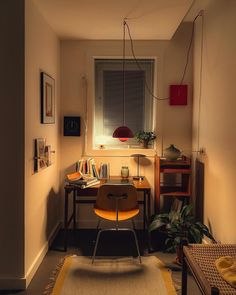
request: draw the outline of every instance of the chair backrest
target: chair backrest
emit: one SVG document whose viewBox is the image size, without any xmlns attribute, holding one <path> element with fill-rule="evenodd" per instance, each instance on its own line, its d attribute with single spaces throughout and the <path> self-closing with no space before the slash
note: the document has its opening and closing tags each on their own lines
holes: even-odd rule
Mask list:
<svg viewBox="0 0 236 295">
<path fill-rule="evenodd" d="M 122 185 L 116 184 L 117 185 L 107 184 L 103 184 L 99 189 L 97 198 L 96 203 L 96 207 L 105 210 L 112 210 L 116 211 L 116 207 L 118 204 L 118 209 L 119 211 L 123 211 L 130 210 L 136 208 L 138 204 L 137 199 L 137 193 L 136 188 L 132 185 L 130 184 L 126 185 L 120 184 Z"/>
</svg>

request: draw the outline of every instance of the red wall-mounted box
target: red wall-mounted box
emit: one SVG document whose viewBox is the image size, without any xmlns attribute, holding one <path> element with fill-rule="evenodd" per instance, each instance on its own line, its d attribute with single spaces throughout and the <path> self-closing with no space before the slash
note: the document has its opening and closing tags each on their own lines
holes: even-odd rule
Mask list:
<svg viewBox="0 0 236 295">
<path fill-rule="evenodd" d="M 170 85 L 170 91 L 169 104 L 172 105 L 187 105 L 187 85 Z"/>
</svg>

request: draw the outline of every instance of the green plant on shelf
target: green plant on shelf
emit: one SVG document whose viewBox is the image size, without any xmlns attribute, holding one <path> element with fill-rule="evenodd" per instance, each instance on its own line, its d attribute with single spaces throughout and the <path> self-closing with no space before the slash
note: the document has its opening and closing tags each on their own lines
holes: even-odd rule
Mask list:
<svg viewBox="0 0 236 295">
<path fill-rule="evenodd" d="M 144 148 L 147 148 L 150 143 L 151 142 L 156 139 L 156 134 L 155 136 L 154 132 L 144 131 L 140 131 L 135 134 L 135 137 L 139 143 L 142 143 Z"/>
</svg>

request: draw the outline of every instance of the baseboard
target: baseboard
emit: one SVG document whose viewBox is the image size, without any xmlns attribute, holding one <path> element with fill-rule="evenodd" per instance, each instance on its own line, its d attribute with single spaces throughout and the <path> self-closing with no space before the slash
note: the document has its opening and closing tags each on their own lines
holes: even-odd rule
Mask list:
<svg viewBox="0 0 236 295">
<path fill-rule="evenodd" d="M 24 290 L 26 289 L 26 279 L 24 278 L 0 278 L 0 290 Z M 0 292 L 0 294 L 3 294 L 1 291 Z M 8 294 L 7 292 L 6 294 Z"/>
<path fill-rule="evenodd" d="M 50 235 L 49 236 L 48 241 L 46 241 L 28 270 L 25 277 L 26 283 L 26 288 L 27 288 L 32 279 L 43 260 L 48 251 L 48 250 L 54 239 L 61 227 L 61 222 L 58 222 L 53 229 Z"/>
<path fill-rule="evenodd" d="M 25 290 L 28 286 L 36 272 L 44 257 L 48 251 L 49 247 L 51 244 L 57 233 L 61 227 L 61 222 L 58 222 L 53 229 L 48 239 L 43 246 L 39 252 L 39 253 L 28 270 L 25 277 L 23 278 L 0 278 L 0 290 Z"/>
</svg>

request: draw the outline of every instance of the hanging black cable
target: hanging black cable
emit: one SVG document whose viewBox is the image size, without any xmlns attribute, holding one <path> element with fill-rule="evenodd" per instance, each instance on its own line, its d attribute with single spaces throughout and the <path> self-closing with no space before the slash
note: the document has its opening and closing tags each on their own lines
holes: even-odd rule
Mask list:
<svg viewBox="0 0 236 295">
<path fill-rule="evenodd" d="M 122 76 L 123 80 L 123 124 L 125 127 L 125 42 L 126 44 L 125 39 L 126 37 L 125 30 L 126 32 L 125 27 L 126 22 L 124 20 L 123 25 L 123 78 Z"/>
<path fill-rule="evenodd" d="M 194 33 L 195 22 L 199 16 L 202 16 L 202 11 L 200 11 L 196 16 L 193 21 L 192 26 L 192 30 L 189 44 L 186 57 L 186 61 L 183 73 L 182 78 L 180 81 L 179 85 L 182 85 L 186 74 L 187 67 L 189 63 L 190 50 L 191 50 L 192 45 L 193 41 Z"/>
<path fill-rule="evenodd" d="M 200 11 L 193 20 L 192 29 L 191 35 L 187 52 L 186 57 L 186 62 L 184 68 L 183 74 L 181 79 L 179 85 L 182 85 L 186 74 L 186 72 L 189 62 L 190 51 L 192 46 L 194 34 L 194 27 L 196 19 L 200 16 L 202 16 L 202 11 Z M 138 60 L 135 55 L 134 50 L 133 41 L 128 23 L 125 20 L 128 20 L 128 18 L 124 18 L 124 24 L 127 28 L 128 33 L 130 41 L 130 44 L 132 55 L 135 61 L 138 68 L 142 71 L 142 68 Z M 146 88 L 151 96 L 156 99 L 159 100 L 163 101 L 164 100 L 168 100 L 169 98 L 170 97 L 165 98 L 161 98 L 154 95 L 149 86 L 145 78 L 145 84 Z"/>
<path fill-rule="evenodd" d="M 132 55 L 136 63 L 136 64 L 140 71 L 144 71 L 143 70 L 140 64 L 139 63 L 138 59 L 136 57 L 134 52 L 133 39 L 132 39 L 130 30 L 129 26 L 125 20 L 124 23 L 127 28 L 128 33 L 130 41 L 131 47 L 131 49 Z M 153 93 L 149 87 L 149 86 L 146 79 L 145 80 L 145 86 L 149 93 L 152 97 L 158 100 L 166 100 L 170 98 L 159 98 L 153 94 Z"/>
<path fill-rule="evenodd" d="M 126 39 L 125 41 L 126 35 L 126 23 L 124 19 L 123 24 L 123 50 L 122 75 L 123 82 L 122 84 L 123 92 L 122 90 L 123 101 L 122 99 L 123 107 L 123 125 L 115 129 L 115 130 L 112 137 L 115 138 L 119 138 L 119 140 L 123 142 L 128 140 L 129 138 L 133 138 L 134 136 L 132 130 L 127 127 L 126 124 L 125 119 L 126 121 L 125 114 L 125 94 L 126 96 L 125 89 L 125 45 Z"/>
</svg>

